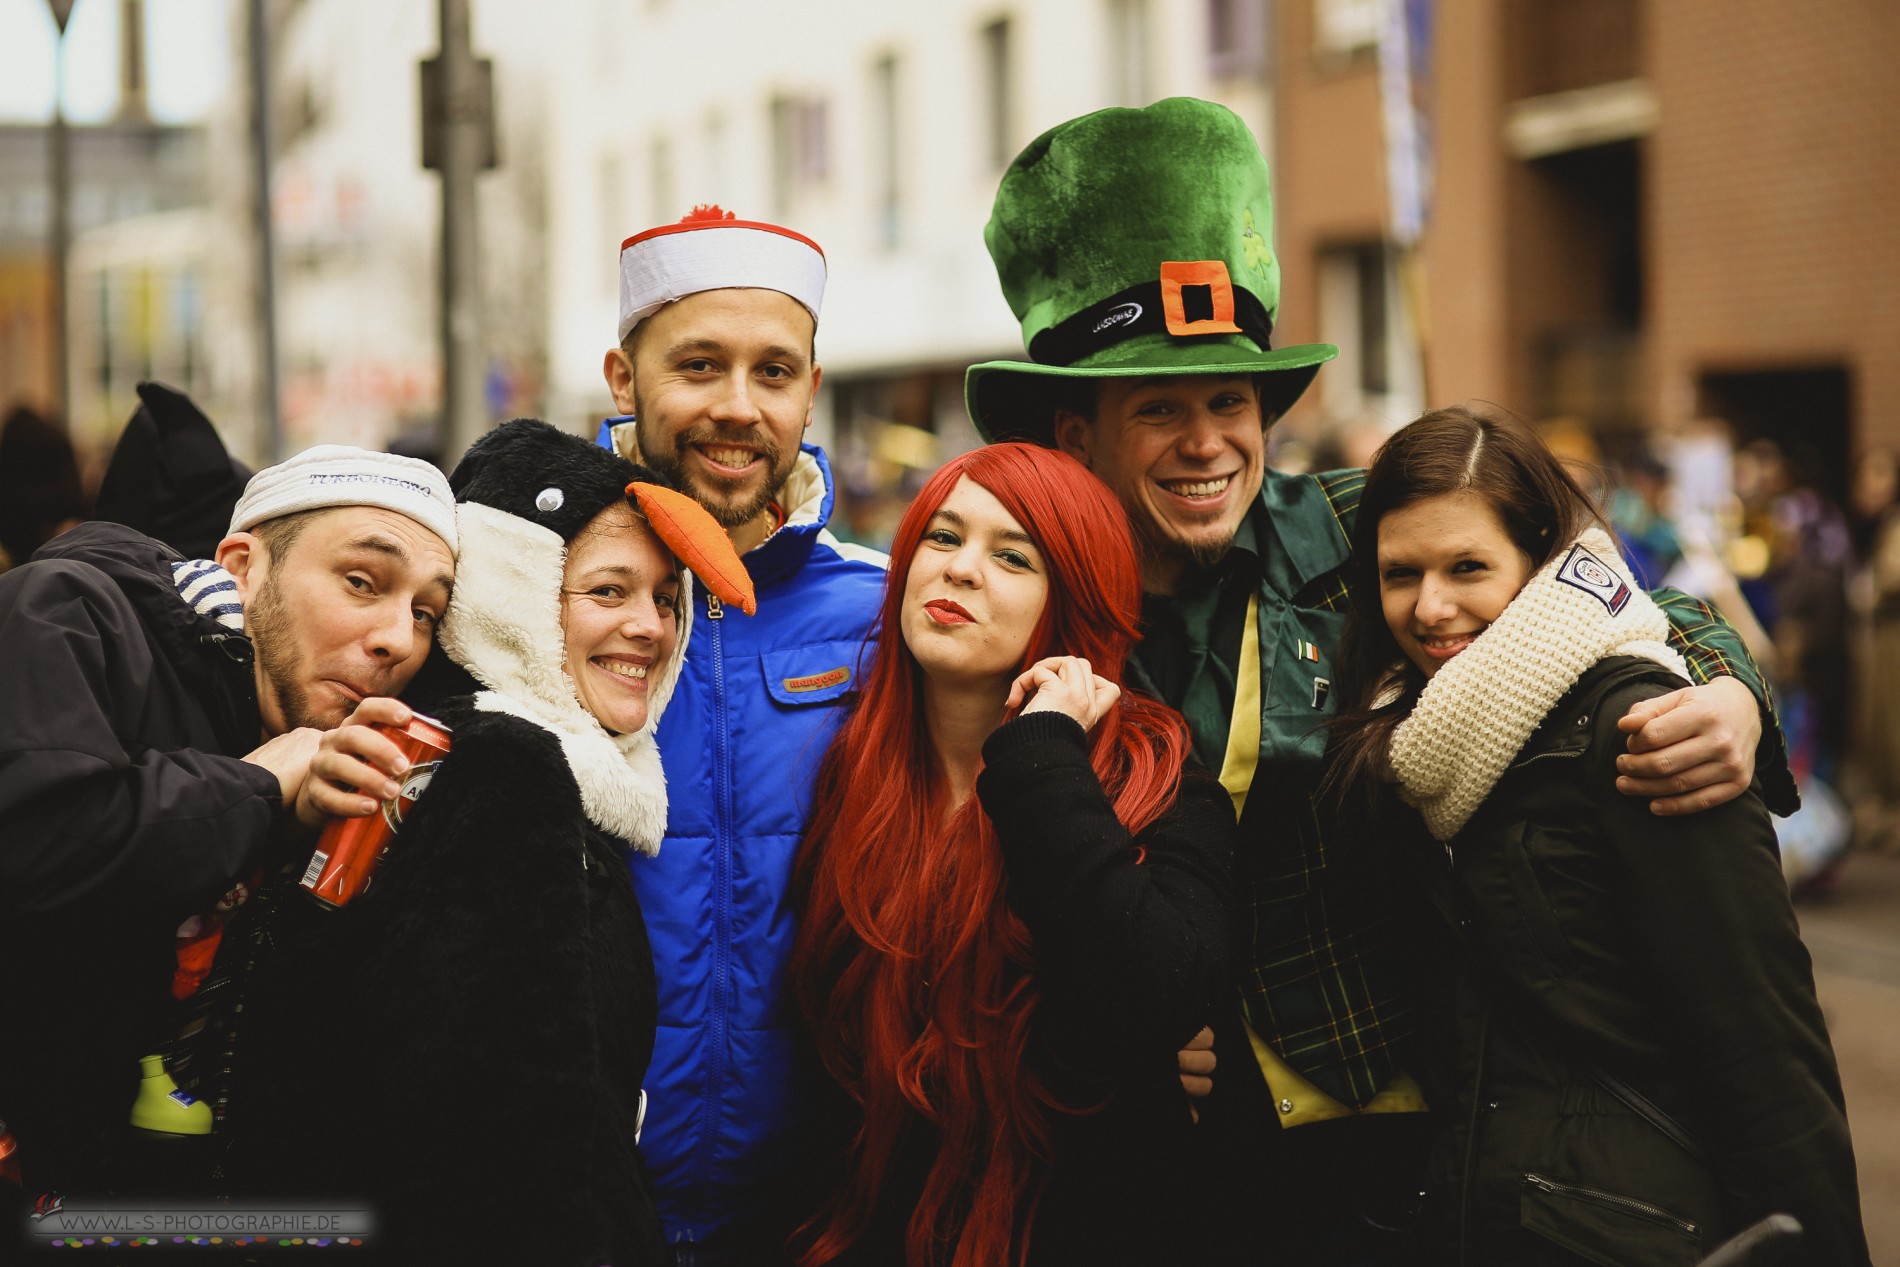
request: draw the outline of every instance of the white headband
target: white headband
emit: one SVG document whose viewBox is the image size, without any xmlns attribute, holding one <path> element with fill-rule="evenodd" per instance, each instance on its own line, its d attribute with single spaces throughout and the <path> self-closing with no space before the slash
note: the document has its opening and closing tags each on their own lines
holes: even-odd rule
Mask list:
<svg viewBox="0 0 1900 1267">
<path fill-rule="evenodd" d="M 453 497 L 446 479 L 435 466 L 417 459 L 342 445 L 318 445 L 252 476 L 237 504 L 228 531 L 235 534 L 272 518 L 308 510 L 347 506 L 373 506 L 401 513 L 439 536 L 453 553 L 457 548 Z"/>
<path fill-rule="evenodd" d="M 619 337 L 623 340 L 635 325 L 668 303 L 702 291 L 732 288 L 760 288 L 783 292 L 806 308 L 817 322 L 826 279 L 825 259 L 817 244 L 794 231 L 766 223 L 736 220 L 717 208 L 699 208 L 683 222 L 653 228 L 624 241 L 620 255 L 620 308 Z"/>
</svg>

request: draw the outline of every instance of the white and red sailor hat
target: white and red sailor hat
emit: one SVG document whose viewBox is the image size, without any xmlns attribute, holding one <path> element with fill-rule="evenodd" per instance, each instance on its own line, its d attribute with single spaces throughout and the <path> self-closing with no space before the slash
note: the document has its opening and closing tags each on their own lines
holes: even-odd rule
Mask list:
<svg viewBox="0 0 1900 1267">
<path fill-rule="evenodd" d="M 620 254 L 620 304 L 619 337 L 623 340 L 639 322 L 668 303 L 702 291 L 731 288 L 759 288 L 780 291 L 803 305 L 817 322 L 827 275 L 823 250 L 810 239 L 790 229 L 763 222 L 742 220 L 714 205 L 700 205 L 679 222 L 652 228 L 623 241 Z"/>
</svg>

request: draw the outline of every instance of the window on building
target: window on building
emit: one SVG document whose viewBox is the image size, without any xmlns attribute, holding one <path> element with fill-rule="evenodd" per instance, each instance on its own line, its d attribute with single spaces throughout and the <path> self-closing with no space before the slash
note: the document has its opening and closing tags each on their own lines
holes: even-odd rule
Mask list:
<svg viewBox="0 0 1900 1267">
<path fill-rule="evenodd" d="M 195 389 L 200 375 L 201 343 L 203 327 L 202 281 L 195 270 L 185 269 L 177 275 L 172 296 L 174 308 L 173 320 L 177 334 L 179 372 L 183 388 L 189 393 Z"/>
<path fill-rule="evenodd" d="M 829 102 L 821 96 L 804 99 L 800 118 L 801 132 L 799 175 L 806 184 L 818 184 L 828 179 L 830 172 L 830 153 Z"/>
<path fill-rule="evenodd" d="M 772 169 L 775 212 L 782 217 L 791 214 L 796 200 L 804 191 L 823 183 L 829 174 L 829 112 L 827 103 L 822 97 L 779 94 L 770 103 L 770 131 L 772 139 Z"/>
<path fill-rule="evenodd" d="M 1372 242 L 1344 248 L 1342 252 L 1349 262 L 1355 290 L 1354 303 L 1357 316 L 1357 342 L 1360 349 L 1359 380 L 1361 391 L 1367 395 L 1385 395 L 1390 387 L 1389 310 L 1389 252 L 1384 242 Z"/>
<path fill-rule="evenodd" d="M 1109 77 L 1109 100 L 1124 106 L 1142 106 L 1148 104 L 1152 94 L 1150 66 L 1151 48 L 1147 0 L 1105 0 L 1108 31 Z"/>
<path fill-rule="evenodd" d="M 1268 68 L 1268 43 L 1267 0 L 1207 0 L 1209 71 L 1215 78 L 1237 78 L 1264 74 Z"/>
<path fill-rule="evenodd" d="M 870 88 L 872 192 L 879 241 L 887 248 L 897 246 L 901 239 L 901 170 L 899 101 L 899 60 L 895 53 L 887 53 L 872 64 Z"/>
<path fill-rule="evenodd" d="M 1320 251 L 1317 265 L 1320 340 L 1338 345 L 1341 354 L 1320 380 L 1323 407 L 1334 419 L 1390 422 L 1412 416 L 1423 408 L 1422 358 L 1414 325 L 1403 301 L 1400 255 L 1388 242 L 1376 240 L 1335 244 Z"/>
<path fill-rule="evenodd" d="M 1015 110 L 1011 47 L 1011 23 L 1007 17 L 996 20 L 983 27 L 980 33 L 980 56 L 985 113 L 984 140 L 988 163 L 993 168 L 1004 168 L 1014 158 L 1014 116 Z"/>
<path fill-rule="evenodd" d="M 782 95 L 773 97 L 769 106 L 769 129 L 771 140 L 771 162 L 773 213 L 776 218 L 783 219 L 788 216 L 794 188 L 793 165 L 793 151 L 795 139 L 795 130 L 792 118 L 794 106 L 793 99 Z"/>
</svg>

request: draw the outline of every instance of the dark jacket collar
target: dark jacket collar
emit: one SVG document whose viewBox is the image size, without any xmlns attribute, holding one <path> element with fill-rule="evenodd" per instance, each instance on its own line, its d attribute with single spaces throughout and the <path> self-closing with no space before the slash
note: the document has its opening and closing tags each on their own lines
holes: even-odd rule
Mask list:
<svg viewBox="0 0 1900 1267">
<path fill-rule="evenodd" d="M 1317 578 L 1341 568 L 1350 558 L 1351 544 L 1321 483 L 1308 476 L 1294 476 L 1270 468 L 1266 470 L 1258 502 L 1250 514 L 1256 534 L 1263 578 L 1277 592 L 1290 599 Z"/>
<path fill-rule="evenodd" d="M 179 594 L 171 566 L 185 559 L 164 543 L 123 525 L 97 520 L 83 523 L 47 543 L 33 556 L 34 560 L 65 560 L 87 564 L 106 575 L 134 607 L 161 654 L 177 668 L 211 718 L 228 755 L 240 755 L 257 746 L 261 729 L 252 670 L 252 646 L 248 637 L 221 627 L 215 620 L 194 610 Z"/>
</svg>

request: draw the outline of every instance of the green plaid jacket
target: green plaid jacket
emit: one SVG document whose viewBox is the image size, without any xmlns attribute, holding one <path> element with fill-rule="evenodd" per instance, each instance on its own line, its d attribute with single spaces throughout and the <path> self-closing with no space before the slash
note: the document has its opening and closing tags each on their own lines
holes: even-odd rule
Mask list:
<svg viewBox="0 0 1900 1267">
<path fill-rule="evenodd" d="M 1370 1100 L 1396 1073 L 1394 1049 L 1411 1031 L 1410 1004 L 1395 971 L 1402 948 L 1386 945 L 1387 922 L 1325 881 L 1329 846 L 1349 847 L 1319 806 L 1316 788 L 1324 769 L 1326 722 L 1336 711 L 1336 693 L 1315 684 L 1328 678 L 1352 602 L 1347 570 L 1350 536 L 1365 478 L 1360 469 L 1293 477 L 1269 470 L 1253 517 L 1260 560 L 1258 624 L 1262 718 L 1259 762 L 1241 821 L 1242 854 L 1237 860 L 1243 951 L 1239 987 L 1247 1021 L 1289 1065 L 1335 1099 L 1358 1108 Z M 1763 704 L 1764 722 L 1757 767 L 1770 808 L 1787 814 L 1797 802 L 1767 686 L 1736 632 L 1706 605 L 1672 590 L 1653 595 L 1671 619 L 1673 644 L 1684 654 L 1698 683 L 1726 673 L 1744 682 Z"/>
</svg>

